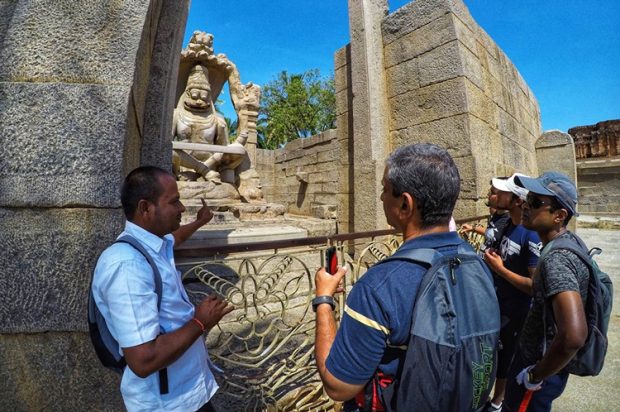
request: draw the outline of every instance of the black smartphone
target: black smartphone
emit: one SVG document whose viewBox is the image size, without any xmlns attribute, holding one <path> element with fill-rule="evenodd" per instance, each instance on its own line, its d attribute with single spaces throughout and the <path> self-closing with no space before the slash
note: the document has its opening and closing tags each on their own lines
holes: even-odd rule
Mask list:
<svg viewBox="0 0 620 412">
<path fill-rule="evenodd" d="M 325 266 L 328 273 L 332 274 L 336 273 L 338 265 L 338 261 L 336 251 L 336 249 L 333 245 L 326 250 L 326 264 Z"/>
</svg>

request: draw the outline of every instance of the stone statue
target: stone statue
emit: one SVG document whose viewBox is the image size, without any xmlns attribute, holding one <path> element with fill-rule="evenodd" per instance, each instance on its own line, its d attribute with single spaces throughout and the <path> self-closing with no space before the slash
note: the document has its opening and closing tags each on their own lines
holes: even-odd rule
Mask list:
<svg viewBox="0 0 620 412">
<path fill-rule="evenodd" d="M 243 85 L 236 67 L 224 54 L 213 54 L 213 35 L 197 31 L 193 35 L 187 48 L 182 51 L 177 92 L 178 99 L 173 121 L 173 168 L 178 177 L 190 180 L 203 179 L 208 181 L 223 182 L 247 189 L 250 198 L 254 199 L 262 197 L 260 189 L 251 184 L 241 184 L 240 179 L 247 175 L 252 182 L 257 181 L 252 156 L 256 143 L 256 122 L 260 99 L 260 87 L 251 83 Z M 238 134 L 234 142 L 229 142 L 228 129 L 224 117 L 215 110 L 215 103 L 226 81 L 228 83 L 232 102 L 238 117 Z M 248 142 L 252 145 L 252 153 L 248 153 Z"/>
</svg>

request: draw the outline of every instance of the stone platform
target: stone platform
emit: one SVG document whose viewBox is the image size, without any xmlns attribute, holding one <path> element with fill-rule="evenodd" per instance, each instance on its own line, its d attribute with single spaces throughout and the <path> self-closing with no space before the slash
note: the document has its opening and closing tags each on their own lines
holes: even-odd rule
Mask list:
<svg viewBox="0 0 620 412">
<path fill-rule="evenodd" d="M 185 244 L 189 245 L 206 243 L 211 246 L 259 242 L 332 235 L 337 233 L 336 219 L 322 219 L 285 213 L 286 209 L 283 205 L 270 203 L 243 203 L 209 200 L 207 202 L 214 215 L 213 220 L 195 233 Z M 183 215 L 182 224 L 188 223 L 194 220 L 198 211 L 202 206 L 200 200 L 194 199 L 183 200 L 186 210 Z"/>
</svg>

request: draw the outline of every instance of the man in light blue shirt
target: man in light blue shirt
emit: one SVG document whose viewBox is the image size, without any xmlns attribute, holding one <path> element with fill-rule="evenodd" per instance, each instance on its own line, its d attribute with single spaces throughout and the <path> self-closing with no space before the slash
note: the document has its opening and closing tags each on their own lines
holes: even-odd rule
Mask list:
<svg viewBox="0 0 620 412">
<path fill-rule="evenodd" d="M 127 363 L 121 382 L 121 391 L 127 411 L 214 411 L 209 401 L 218 388 L 209 367 L 207 352 L 202 335 L 217 324 L 221 318 L 233 309 L 225 300 L 213 296 L 207 297 L 196 307 L 189 301 L 174 263 L 173 246 L 182 242 L 213 217 L 206 204 L 198 213 L 196 221 L 180 227 L 181 215 L 185 209 L 180 200 L 175 177 L 160 168 L 147 166 L 136 169 L 126 177 L 121 194 L 121 200 L 127 221 L 123 235 L 129 235 L 139 241 L 153 259 L 161 274 L 162 282 L 161 306 L 158 311 L 153 272 L 144 255 L 127 243 L 115 243 L 102 253 L 95 269 L 92 287 L 94 299 L 113 336 L 118 342 Z M 161 394 L 158 371 L 167 367 L 168 393 Z"/>
</svg>

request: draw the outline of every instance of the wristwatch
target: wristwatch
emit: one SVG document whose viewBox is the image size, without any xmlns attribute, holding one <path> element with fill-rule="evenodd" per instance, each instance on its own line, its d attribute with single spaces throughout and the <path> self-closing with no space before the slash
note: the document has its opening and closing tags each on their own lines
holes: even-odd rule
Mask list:
<svg viewBox="0 0 620 412">
<path fill-rule="evenodd" d="M 316 311 L 318 306 L 322 304 L 329 304 L 334 311 L 335 307 L 335 302 L 333 296 L 324 295 L 323 296 L 319 296 L 315 297 L 312 301 L 312 308 L 315 313 Z"/>
</svg>

